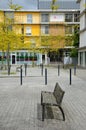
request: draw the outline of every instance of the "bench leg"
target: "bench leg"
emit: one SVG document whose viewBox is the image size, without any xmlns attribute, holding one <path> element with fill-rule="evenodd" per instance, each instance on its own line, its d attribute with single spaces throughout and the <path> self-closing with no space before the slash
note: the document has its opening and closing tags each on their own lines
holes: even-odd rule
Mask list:
<svg viewBox="0 0 86 130">
<path fill-rule="evenodd" d="M 58 106 L 62 113 L 63 119 L 64 122 L 65 120 L 65 115 L 63 109 L 62 110 L 61 106 Z"/>
<path fill-rule="evenodd" d="M 42 121 L 44 121 L 45 111 L 45 105 L 42 105 Z"/>
</svg>

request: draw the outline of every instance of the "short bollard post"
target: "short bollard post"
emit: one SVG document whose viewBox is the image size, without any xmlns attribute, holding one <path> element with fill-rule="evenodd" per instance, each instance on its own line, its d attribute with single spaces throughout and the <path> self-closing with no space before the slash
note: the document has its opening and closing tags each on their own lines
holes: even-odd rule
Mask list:
<svg viewBox="0 0 86 130">
<path fill-rule="evenodd" d="M 76 65 L 74 68 L 74 75 L 76 75 Z"/>
<path fill-rule="evenodd" d="M 58 65 L 58 77 L 60 74 L 60 65 Z"/>
<path fill-rule="evenodd" d="M 20 83 L 22 86 L 22 65 L 20 68 Z"/>
<path fill-rule="evenodd" d="M 71 84 L 72 76 L 71 69 L 70 67 L 70 86 Z"/>
<path fill-rule="evenodd" d="M 25 64 L 25 77 L 27 74 L 27 64 Z"/>
<path fill-rule="evenodd" d="M 45 85 L 47 85 L 47 69 L 45 67 Z"/>
<path fill-rule="evenodd" d="M 41 65 L 41 74 L 43 77 L 43 62 Z"/>
</svg>

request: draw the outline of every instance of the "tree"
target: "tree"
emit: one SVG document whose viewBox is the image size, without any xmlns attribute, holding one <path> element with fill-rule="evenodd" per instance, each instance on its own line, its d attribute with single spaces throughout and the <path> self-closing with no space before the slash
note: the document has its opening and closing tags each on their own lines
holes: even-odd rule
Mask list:
<svg viewBox="0 0 86 130">
<path fill-rule="evenodd" d="M 12 50 L 10 51 L 14 50 L 19 49 L 22 47 L 21 37 L 22 36 L 17 34 L 13 31 L 10 31 L 8 28 L 9 25 L 5 23 L 0 23 L 0 48 L 2 52 L 2 63 L 3 65 L 4 55 L 6 51 L 7 53 L 7 62 L 9 67 L 9 51 Z M 16 38 L 16 42 L 15 40 Z"/>
<path fill-rule="evenodd" d="M 78 46 L 79 48 L 79 25 L 75 25 L 77 26 L 74 26 L 74 29 L 73 40 L 74 38 L 73 42 L 73 46 L 77 48 Z"/>
<path fill-rule="evenodd" d="M 74 32 L 72 37 L 73 39 L 73 47 L 75 47 L 71 49 L 70 57 L 71 56 L 72 57 L 78 57 L 78 49 L 77 49 L 79 46 L 79 25 L 75 25 L 74 28 Z"/>
<path fill-rule="evenodd" d="M 14 9 L 16 11 L 17 10 L 21 10 L 22 8 L 23 7 L 17 4 L 13 4 L 13 1 L 11 0 L 7 1 L 10 2 L 8 4 L 10 8 L 10 9 Z"/>
<path fill-rule="evenodd" d="M 21 40 L 22 42 L 21 37 L 23 37 L 17 34 L 13 31 L 12 26 L 14 22 L 14 19 L 11 12 L 9 15 L 5 14 L 3 18 L 3 22 L 0 23 L 0 46 L 2 50 L 2 55 L 3 53 L 2 58 L 2 60 L 4 56 L 4 52 L 7 51 L 7 58 L 8 70 L 8 74 L 10 74 L 10 53 L 9 55 L 10 50 L 14 50 L 15 49 L 20 48 Z M 9 0 L 9 5 L 10 9 L 18 10 L 21 9 L 21 6 L 13 4 L 12 1 L 13 0 Z M 3 59 L 2 62 L 3 64 Z M 16 42 L 15 40 L 16 38 Z"/>
<path fill-rule="evenodd" d="M 58 5 L 56 5 L 56 1 L 58 0 L 52 0 L 51 8 L 53 12 L 54 10 L 54 12 L 58 9 Z"/>
</svg>

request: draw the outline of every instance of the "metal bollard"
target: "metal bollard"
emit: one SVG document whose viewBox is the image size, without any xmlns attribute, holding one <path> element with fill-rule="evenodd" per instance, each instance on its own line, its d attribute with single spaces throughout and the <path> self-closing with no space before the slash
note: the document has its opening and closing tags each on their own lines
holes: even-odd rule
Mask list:
<svg viewBox="0 0 86 130">
<path fill-rule="evenodd" d="M 20 85 L 22 85 L 22 65 L 20 68 Z"/>
<path fill-rule="evenodd" d="M 43 68 L 43 62 L 41 65 L 41 74 L 43 77 L 43 70 L 44 66 Z"/>
<path fill-rule="evenodd" d="M 58 65 L 58 77 L 60 74 L 60 65 Z"/>
<path fill-rule="evenodd" d="M 25 77 L 27 74 L 27 64 L 25 64 Z"/>
<path fill-rule="evenodd" d="M 45 67 L 45 85 L 47 85 L 47 69 Z"/>
<path fill-rule="evenodd" d="M 72 78 L 71 67 L 70 70 L 70 86 L 71 84 Z"/>
</svg>

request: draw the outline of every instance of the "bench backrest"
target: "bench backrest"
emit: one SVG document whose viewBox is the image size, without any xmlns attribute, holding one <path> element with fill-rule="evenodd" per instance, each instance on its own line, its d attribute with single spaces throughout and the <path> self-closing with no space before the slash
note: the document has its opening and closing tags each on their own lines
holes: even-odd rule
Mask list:
<svg viewBox="0 0 86 130">
<path fill-rule="evenodd" d="M 59 85 L 60 84 L 56 83 L 55 88 L 53 93 L 55 97 L 58 104 L 61 104 L 64 94 L 65 93 Z"/>
</svg>

